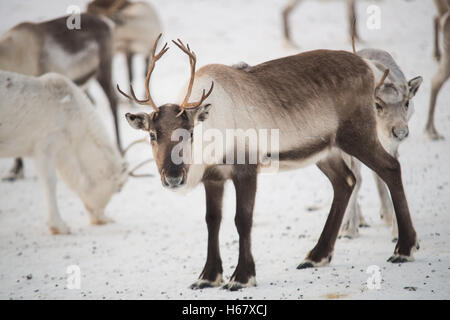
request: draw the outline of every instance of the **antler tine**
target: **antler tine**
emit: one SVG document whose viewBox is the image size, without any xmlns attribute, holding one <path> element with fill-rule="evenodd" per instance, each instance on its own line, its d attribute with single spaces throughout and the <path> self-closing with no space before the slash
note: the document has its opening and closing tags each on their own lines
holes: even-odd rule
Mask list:
<svg viewBox="0 0 450 320">
<path fill-rule="evenodd" d="M 206 98 L 211 94 L 214 87 L 214 83 L 212 80 L 211 86 L 208 92 L 205 95 L 205 89 L 203 89 L 201 98 L 200 99 L 198 102 L 194 102 L 188 103 L 185 107 L 185 109 L 191 108 L 195 108 L 201 105 Z"/>
<path fill-rule="evenodd" d="M 188 105 L 188 101 L 190 97 L 192 90 L 193 85 L 195 76 L 196 58 L 196 56 L 194 52 L 190 50 L 189 44 L 185 45 L 180 39 L 177 39 L 178 42 L 172 40 L 173 43 L 184 52 L 189 56 L 190 68 L 191 75 L 190 78 L 187 90 L 187 93 L 181 105 L 181 110 L 185 110 L 183 109 Z"/>
<path fill-rule="evenodd" d="M 375 94 L 383 84 L 385 80 L 388 76 L 390 71 L 391 70 L 387 69 L 384 72 L 384 73 L 382 77 L 375 88 Z"/>
<path fill-rule="evenodd" d="M 154 68 L 156 62 L 166 53 L 169 48 L 167 45 L 167 41 L 158 54 L 155 55 L 158 42 L 162 35 L 162 32 L 157 38 L 154 44 L 152 51 L 152 58 L 149 66 L 148 67 L 147 76 L 146 74 L 145 84 L 146 98 L 142 100 L 137 99 L 135 95 L 134 90 L 130 84 L 130 89 L 131 97 L 127 94 L 120 90 L 119 86 L 117 84 L 117 88 L 120 93 L 129 99 L 134 101 L 139 104 L 144 105 L 149 105 L 156 111 L 158 111 L 158 107 L 154 102 L 152 98 L 150 93 L 149 84 L 150 78 Z"/>
<path fill-rule="evenodd" d="M 205 89 L 203 89 L 201 98 L 200 99 L 198 102 L 190 103 L 186 104 L 186 106 L 182 107 L 180 112 L 175 116 L 178 117 L 187 109 L 194 109 L 200 106 L 206 98 L 210 95 L 212 91 L 214 86 L 214 82 L 212 81 L 210 89 L 209 89 L 208 93 L 205 94 Z"/>
</svg>

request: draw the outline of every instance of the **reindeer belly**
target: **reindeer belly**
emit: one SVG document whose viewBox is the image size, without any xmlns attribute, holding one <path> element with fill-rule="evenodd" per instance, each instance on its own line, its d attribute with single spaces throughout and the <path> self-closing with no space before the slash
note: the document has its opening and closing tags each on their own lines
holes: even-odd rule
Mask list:
<svg viewBox="0 0 450 320">
<path fill-rule="evenodd" d="M 73 81 L 77 82 L 81 79 L 86 83 L 89 79 L 89 78 L 95 75 L 99 67 L 100 61 L 99 57 L 100 55 L 98 45 L 93 42 L 87 43 L 85 47 L 76 52 L 70 52 L 66 50 L 61 46 L 50 38 L 45 40 L 46 43 L 43 55 L 44 59 L 42 69 L 46 72 L 55 72 L 66 76 Z"/>
<path fill-rule="evenodd" d="M 315 141 L 310 141 L 312 142 L 302 144 L 295 148 L 280 150 L 279 155 L 278 166 L 280 171 L 292 170 L 305 167 L 316 163 L 327 156 L 331 150 L 331 138 L 320 138 Z"/>
</svg>

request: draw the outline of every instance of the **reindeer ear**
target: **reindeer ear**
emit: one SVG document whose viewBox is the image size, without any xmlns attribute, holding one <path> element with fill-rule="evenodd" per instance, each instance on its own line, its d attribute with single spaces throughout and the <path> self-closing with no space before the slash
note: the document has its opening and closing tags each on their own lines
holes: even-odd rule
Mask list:
<svg viewBox="0 0 450 320">
<path fill-rule="evenodd" d="M 150 127 L 150 117 L 148 114 L 144 113 L 140 113 L 136 114 L 126 113 L 125 117 L 130 125 L 132 127 L 135 129 L 148 131 Z"/>
<path fill-rule="evenodd" d="M 418 76 L 408 81 L 409 93 L 409 99 L 413 98 L 417 92 L 423 80 L 424 79 L 420 76 Z"/>
<path fill-rule="evenodd" d="M 212 106 L 211 104 L 205 104 L 207 105 L 202 105 L 194 109 L 185 109 L 186 114 L 187 112 L 188 117 L 192 119 L 196 119 L 199 121 L 203 121 L 207 119 L 209 115 L 209 112 Z"/>
<path fill-rule="evenodd" d="M 207 119 L 209 115 L 209 110 L 210 110 L 212 106 L 211 104 L 207 104 L 199 107 L 197 112 L 198 116 L 197 117 L 198 121 L 203 121 Z"/>
</svg>

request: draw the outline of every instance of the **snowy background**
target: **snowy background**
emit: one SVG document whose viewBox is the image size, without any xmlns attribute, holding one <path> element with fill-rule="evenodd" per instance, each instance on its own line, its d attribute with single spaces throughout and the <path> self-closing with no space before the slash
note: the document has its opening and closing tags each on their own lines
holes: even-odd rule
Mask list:
<svg viewBox="0 0 450 320">
<path fill-rule="evenodd" d="M 408 79 L 420 75 L 425 79 L 415 99 L 416 112 L 410 123 L 411 136 L 400 148 L 403 177 L 412 217 L 422 245 L 414 263 L 392 264 L 385 261 L 394 250 L 390 230 L 382 225 L 378 215 L 379 201 L 370 171 L 364 169 L 360 203 L 371 228 L 361 229 L 359 238 L 337 240 L 332 264 L 324 268 L 297 270 L 296 266 L 316 243 L 326 219 L 332 198 L 332 188 L 325 176 L 314 166 L 281 174 L 260 176 L 254 217 L 253 246 L 258 286 L 238 292 L 215 289 L 192 291 L 187 287 L 196 280 L 206 259 L 207 231 L 204 219 L 204 192 L 201 186 L 186 196 L 175 194 L 162 188 L 159 178 L 130 179 L 121 192 L 113 197 L 105 212 L 116 222 L 105 226 L 91 226 L 81 203 L 62 183 L 58 183 L 58 202 L 62 216 L 71 229 L 72 235 L 51 236 L 46 226 L 46 202 L 32 162 L 25 160 L 25 180 L 13 183 L 0 182 L 0 299 L 7 299 L 272 299 L 450 299 L 450 293 L 450 197 L 449 141 L 450 137 L 450 82 L 444 86 L 439 96 L 436 115 L 437 127 L 447 140 L 430 143 L 423 133 L 427 113 L 431 78 L 438 67 L 432 58 L 434 4 L 431 0 L 391 0 L 387 1 L 358 1 L 359 31 L 364 43 L 357 43 L 357 49 L 368 47 L 385 49 L 393 55 Z M 350 50 L 344 1 L 304 1 L 291 15 L 292 35 L 300 50 L 283 47 L 281 16 L 284 0 L 257 0 L 197 1 L 152 0 L 164 25 L 164 40 L 180 38 L 188 42 L 198 55 L 198 67 L 210 63 L 232 64 L 242 61 L 252 64 L 310 49 L 325 48 Z M 25 20 L 40 21 L 64 15 L 69 5 L 85 7 L 86 1 L 65 1 L 0 0 L 0 33 Z M 187 58 L 173 47 L 158 64 L 153 77 L 153 97 L 160 104 L 173 101 L 188 78 Z M 220 237 L 225 280 L 232 274 L 238 259 L 238 237 L 234 225 L 234 190 L 228 183 L 224 203 L 224 216 Z M 97 107 L 112 135 L 110 115 L 106 98 L 95 82 L 90 89 L 97 101 Z M 377 4 L 381 9 L 381 30 L 370 30 L 365 27 L 367 6 Z M 81 290 L 66 289 L 66 267 L 77 264 L 81 270 Z M 366 271 L 370 265 L 380 266 L 382 273 L 381 290 L 369 290 L 365 282 L 370 275 Z M 131 166 L 151 156 L 150 147 L 141 145 L 127 156 Z M 124 57 L 118 55 L 114 62 L 115 83 L 126 84 Z M 122 115 L 121 127 L 125 144 L 144 135 L 129 127 Z M 135 71 L 142 75 L 135 83 L 135 88 L 142 90 L 144 60 L 138 57 L 135 62 Z M 0 159 L 0 175 L 4 175 L 12 164 L 12 159 Z M 130 111 L 128 103 L 122 103 L 120 113 Z M 144 169 L 157 174 L 152 163 Z"/>
</svg>

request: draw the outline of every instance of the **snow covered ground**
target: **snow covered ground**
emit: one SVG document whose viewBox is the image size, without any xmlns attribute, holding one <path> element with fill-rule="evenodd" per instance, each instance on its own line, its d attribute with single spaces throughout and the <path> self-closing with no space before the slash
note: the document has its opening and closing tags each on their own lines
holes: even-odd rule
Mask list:
<svg viewBox="0 0 450 320">
<path fill-rule="evenodd" d="M 389 229 L 382 225 L 378 215 L 379 203 L 371 174 L 366 168 L 363 172 L 364 181 L 360 196 L 363 213 L 372 227 L 360 230 L 360 237 L 353 240 L 343 239 L 337 241 L 333 260 L 329 266 L 315 269 L 296 270 L 296 266 L 316 243 L 326 219 L 332 198 L 332 188 L 321 172 L 313 166 L 302 170 L 260 177 L 254 219 L 253 244 L 258 286 L 238 292 L 215 289 L 193 291 L 187 288 L 199 276 L 206 258 L 207 231 L 204 221 L 204 190 L 199 187 L 185 197 L 163 189 L 158 178 L 131 179 L 120 193 L 114 196 L 106 211 L 116 222 L 106 226 L 91 226 L 81 203 L 61 182 L 58 186 L 58 201 L 63 218 L 71 228 L 73 234 L 65 236 L 51 236 L 46 226 L 46 203 L 32 161 L 26 160 L 26 179 L 13 183 L 0 182 L 0 299 L 272 299 L 450 299 L 450 293 L 450 197 L 449 141 L 450 137 L 450 82 L 442 88 L 437 107 L 437 127 L 448 140 L 431 143 L 423 133 L 427 112 L 431 78 L 437 67 L 432 58 L 433 18 L 435 10 L 432 0 L 418 1 L 391 0 L 387 1 L 358 1 L 359 28 L 363 43 L 357 43 L 357 48 L 372 47 L 385 49 L 391 53 L 409 78 L 422 74 L 424 82 L 415 99 L 416 112 L 410 124 L 411 136 L 400 148 L 403 177 L 413 221 L 420 239 L 421 248 L 414 263 L 392 264 L 385 261 L 394 250 Z M 242 61 L 252 64 L 295 53 L 282 45 L 280 12 L 285 0 L 259 0 L 195 1 L 153 0 L 163 22 L 167 41 L 178 37 L 187 41 L 197 54 L 199 66 L 209 63 L 231 64 Z M 293 37 L 302 50 L 325 48 L 352 50 L 348 39 L 344 1 L 310 1 L 303 2 L 291 16 Z M 40 21 L 65 14 L 69 5 L 85 6 L 86 0 L 21 1 L 0 1 L 0 33 L 25 20 Z M 160 104 L 173 101 L 188 77 L 187 58 L 173 47 L 157 66 L 154 76 L 153 95 Z M 224 217 L 220 236 L 224 275 L 227 280 L 236 266 L 238 254 L 238 237 L 234 225 L 234 190 L 227 184 L 224 206 Z M 367 6 L 374 3 L 381 8 L 381 30 L 370 30 L 365 27 Z M 67 289 L 66 270 L 69 265 L 79 265 L 81 272 L 81 289 Z M 94 83 L 91 89 L 98 102 L 98 109 L 111 131 L 111 124 L 107 100 Z M 367 268 L 373 265 L 380 266 L 382 281 L 379 291 L 367 288 Z M 149 146 L 139 146 L 130 153 L 128 160 L 131 165 L 151 156 Z M 144 135 L 128 127 L 123 116 L 121 126 L 125 143 Z M 124 58 L 119 55 L 115 61 L 115 77 L 119 83 L 125 83 Z M 12 159 L 0 159 L 0 175 L 5 174 L 12 163 Z M 135 70 L 143 75 L 143 60 L 136 59 Z M 144 169 L 157 174 L 153 163 Z M 131 109 L 123 102 L 121 114 Z M 134 85 L 142 90 L 142 81 Z"/>
</svg>

